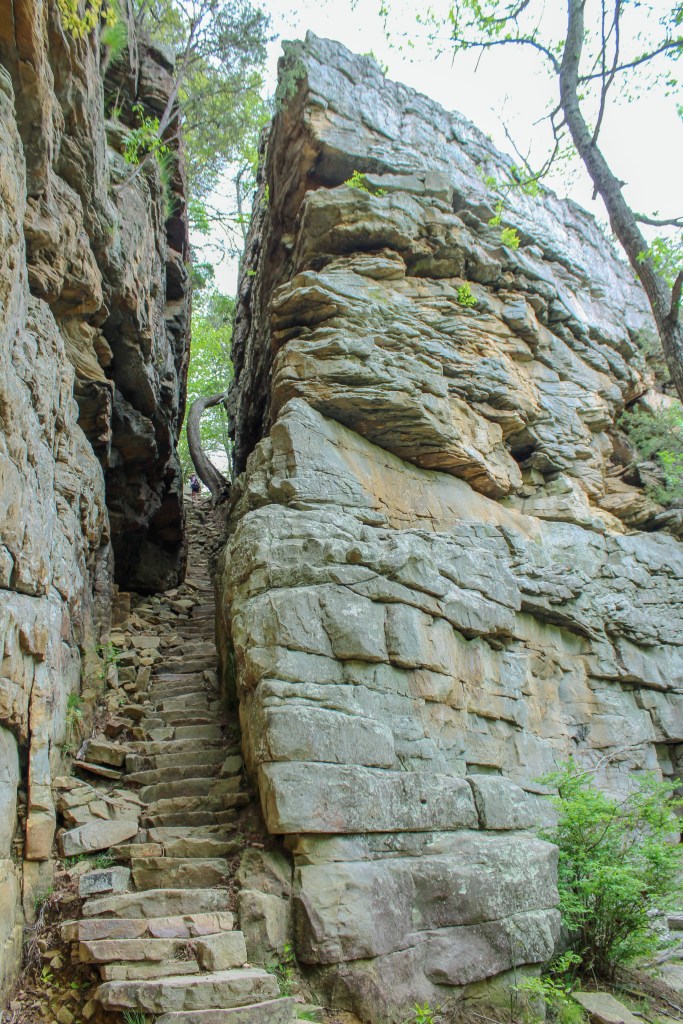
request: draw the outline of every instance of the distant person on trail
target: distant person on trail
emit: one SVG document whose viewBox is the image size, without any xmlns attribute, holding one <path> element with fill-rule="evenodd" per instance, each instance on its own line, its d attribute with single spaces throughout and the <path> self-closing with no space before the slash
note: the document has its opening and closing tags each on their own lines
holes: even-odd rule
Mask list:
<svg viewBox="0 0 683 1024">
<path fill-rule="evenodd" d="M 201 484 L 196 474 L 192 474 L 190 478 L 190 487 L 192 495 L 192 500 L 195 501 L 198 497 L 200 493 L 201 489 Z"/>
</svg>

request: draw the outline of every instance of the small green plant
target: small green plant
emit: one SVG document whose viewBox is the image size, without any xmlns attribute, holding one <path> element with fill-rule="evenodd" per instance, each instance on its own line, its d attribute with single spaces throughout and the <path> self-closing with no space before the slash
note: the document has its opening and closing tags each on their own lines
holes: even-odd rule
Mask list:
<svg viewBox="0 0 683 1024">
<path fill-rule="evenodd" d="M 548 963 L 539 977 L 527 978 L 515 987 L 515 991 L 523 993 L 533 1000 L 542 1000 L 548 1013 L 549 1018 L 559 1024 L 582 1024 L 585 1018 L 582 1008 L 570 997 L 575 984 L 575 972 L 582 959 L 572 951 L 554 958 Z"/>
<path fill-rule="evenodd" d="M 92 31 L 103 18 L 106 26 L 110 27 L 116 24 L 117 18 L 117 8 L 108 0 L 86 0 L 84 7 L 80 0 L 56 0 L 64 29 L 76 40 L 82 39 Z"/>
<path fill-rule="evenodd" d="M 435 1011 L 432 1010 L 428 1002 L 421 1005 L 417 1003 L 412 1007 L 412 1017 L 410 1018 L 411 1024 L 435 1024 Z"/>
<path fill-rule="evenodd" d="M 270 207 L 270 196 L 269 185 L 270 184 L 266 183 L 263 196 L 261 201 L 266 207 Z"/>
<path fill-rule="evenodd" d="M 34 898 L 34 909 L 37 914 L 47 905 L 54 893 L 54 886 L 50 885 L 45 891 L 36 894 Z"/>
<path fill-rule="evenodd" d="M 40 973 L 40 979 L 41 983 L 48 987 L 52 987 L 54 980 L 54 974 L 46 964 L 42 969 Z"/>
<path fill-rule="evenodd" d="M 506 227 L 501 230 L 500 239 L 503 245 L 513 250 L 518 250 L 520 243 L 520 239 L 516 229 L 512 227 Z"/>
<path fill-rule="evenodd" d="M 495 227 L 500 226 L 502 221 L 502 216 L 505 206 L 504 202 L 501 198 L 495 205 L 495 211 L 494 216 L 489 219 L 488 224 Z"/>
<path fill-rule="evenodd" d="M 100 36 L 100 41 L 107 50 L 106 58 L 107 64 L 115 63 L 122 56 L 128 45 L 128 21 L 121 13 L 120 0 L 109 0 L 108 6 L 111 13 L 105 24 Z"/>
<path fill-rule="evenodd" d="M 247 269 L 246 273 L 248 277 L 255 277 L 257 273 L 255 269 L 250 268 L 248 269 Z"/>
<path fill-rule="evenodd" d="M 300 84 L 307 76 L 306 66 L 301 56 L 301 43 L 285 43 L 283 46 L 284 54 L 280 65 L 278 83 L 275 95 L 275 109 L 278 114 L 284 107 L 297 93 Z"/>
<path fill-rule="evenodd" d="M 465 282 L 464 284 L 458 287 L 456 297 L 459 305 L 466 308 L 471 308 L 477 305 L 477 300 L 471 291 L 471 287 L 469 282 Z"/>
<path fill-rule="evenodd" d="M 662 481 L 660 485 L 651 485 L 646 488 L 648 495 L 655 501 L 667 507 L 683 500 L 683 406 L 678 402 L 652 413 L 641 409 L 625 412 L 620 418 L 619 425 L 627 434 L 637 449 L 640 456 L 645 460 L 654 459 L 659 468 Z"/>
<path fill-rule="evenodd" d="M 83 853 L 72 856 L 64 858 L 63 863 L 65 868 L 69 869 L 82 862 L 89 859 L 90 855 L 87 853 Z"/>
<path fill-rule="evenodd" d="M 162 208 L 164 221 L 166 221 L 172 216 L 175 211 L 176 205 L 176 198 L 173 192 L 172 182 L 176 167 L 176 155 L 163 146 L 155 155 L 160 177 L 162 192 Z"/>
<path fill-rule="evenodd" d="M 386 190 L 374 187 L 368 182 L 365 174 L 354 170 L 350 178 L 344 182 L 345 186 L 376 196 L 382 196 L 386 194 Z"/>
<path fill-rule="evenodd" d="M 281 960 L 272 962 L 266 965 L 266 970 L 277 978 L 281 995 L 285 997 L 292 995 L 294 979 L 294 966 L 296 962 L 293 948 L 290 943 L 285 943 Z"/>
<path fill-rule="evenodd" d="M 94 860 L 94 865 L 96 869 L 105 870 L 112 866 L 115 862 L 114 858 L 109 852 L 104 852 L 97 855 Z"/>
<path fill-rule="evenodd" d="M 681 847 L 670 844 L 671 835 L 678 831 L 674 810 L 682 801 L 673 799 L 673 786 L 650 775 L 640 776 L 623 799 L 612 798 L 595 786 L 592 775 L 571 760 L 540 780 L 558 791 L 553 800 L 559 815 L 555 827 L 541 830 L 540 835 L 559 847 L 558 883 L 560 907 L 569 942 L 569 951 L 579 958 L 578 970 L 585 975 L 612 980 L 617 968 L 643 962 L 663 947 L 663 940 L 653 928 L 652 917 L 674 908 L 681 897 L 676 875 L 680 869 Z"/>
<path fill-rule="evenodd" d="M 68 695 L 65 720 L 67 737 L 67 743 L 70 745 L 78 735 L 83 716 L 81 695 L 73 692 Z"/>
<path fill-rule="evenodd" d="M 652 240 L 647 250 L 639 252 L 637 258 L 639 263 L 651 262 L 655 270 L 664 277 L 670 287 L 673 287 L 677 275 L 683 265 L 683 239 L 673 240 L 659 235 Z"/>
<path fill-rule="evenodd" d="M 168 153 L 168 148 L 159 135 L 159 117 L 151 117 L 145 113 L 144 106 L 140 103 L 135 103 L 132 109 L 138 120 L 138 126 L 130 131 L 124 151 L 124 158 L 127 163 L 134 165 L 139 164 L 145 156 L 150 155 L 158 158 Z"/>
<path fill-rule="evenodd" d="M 143 1012 L 138 1011 L 127 1010 L 123 1012 L 123 1017 L 125 1024 L 147 1024 L 147 1017 Z"/>
</svg>

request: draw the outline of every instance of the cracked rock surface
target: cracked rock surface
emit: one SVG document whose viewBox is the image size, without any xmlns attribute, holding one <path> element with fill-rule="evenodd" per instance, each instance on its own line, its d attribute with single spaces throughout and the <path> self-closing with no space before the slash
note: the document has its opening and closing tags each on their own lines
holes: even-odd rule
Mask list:
<svg viewBox="0 0 683 1024">
<path fill-rule="evenodd" d="M 535 198 L 513 190 L 503 219 L 520 233 L 517 251 L 501 245 L 500 229 L 490 225 L 496 197 L 484 179 L 506 180 L 511 165 L 472 124 L 403 86 L 385 80 L 374 62 L 312 36 L 288 46 L 281 65 L 282 104 L 262 153 L 260 184 L 239 290 L 231 399 L 237 471 L 230 512 L 230 534 L 221 565 L 220 643 L 230 691 L 240 701 L 246 766 L 258 787 L 268 829 L 284 837 L 295 863 L 293 899 L 296 951 L 320 997 L 374 1023 L 391 1014 L 402 1020 L 415 1001 L 439 1006 L 509 982 L 512 970 L 549 959 L 558 935 L 554 851 L 532 833 L 552 815 L 538 777 L 571 754 L 597 770 L 601 785 L 622 793 L 630 772 L 646 769 L 679 778 L 683 737 L 683 550 L 678 523 L 624 479 L 616 422 L 624 406 L 653 386 L 638 346 L 654 333 L 645 297 L 589 214 L 545 191 Z M 346 185 L 355 170 L 365 176 L 366 191 Z M 458 301 L 467 283 L 477 304 Z"/>
</svg>

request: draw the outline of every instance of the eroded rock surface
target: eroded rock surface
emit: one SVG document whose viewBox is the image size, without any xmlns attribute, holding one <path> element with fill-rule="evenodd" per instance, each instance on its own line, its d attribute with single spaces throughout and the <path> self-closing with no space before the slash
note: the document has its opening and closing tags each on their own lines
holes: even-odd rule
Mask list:
<svg viewBox="0 0 683 1024">
<path fill-rule="evenodd" d="M 37 898 L 51 886 L 55 809 L 51 783 L 60 770 L 64 750 L 80 743 L 79 728 L 107 673 L 95 651 L 107 635 L 115 561 L 119 579 L 131 587 L 150 588 L 175 582 L 184 570 L 182 499 L 175 444 L 182 414 L 187 353 L 187 242 L 180 170 L 175 181 L 178 214 L 165 223 L 160 183 L 153 173 L 139 174 L 133 183 L 121 153 L 132 103 L 139 100 L 153 111 L 171 85 L 169 72 L 146 46 L 129 36 L 131 66 L 140 63 L 139 85 L 132 85 L 133 71 L 119 71 L 122 124 L 105 125 L 105 109 L 111 109 L 113 82 L 104 83 L 104 65 L 97 32 L 79 41 L 63 31 L 55 0 L 0 0 L 0 655 L 0 999 L 4 999 L 22 956 L 22 910 L 31 920 Z M 143 88 L 153 79 L 163 87 L 148 99 Z"/>
<path fill-rule="evenodd" d="M 281 68 L 281 103 L 263 154 L 261 180 L 240 288 L 234 347 L 236 374 L 232 395 L 238 476 L 222 570 L 222 642 L 228 697 L 239 699 L 247 767 L 258 784 L 268 829 L 285 837 L 296 863 L 293 897 L 296 950 L 320 996 L 373 1022 L 406 1014 L 415 1001 L 457 1001 L 516 968 L 548 959 L 558 935 L 554 851 L 530 831 L 551 814 L 537 778 L 571 753 L 597 768 L 602 785 L 622 791 L 632 769 L 679 775 L 683 737 L 683 546 L 674 534 L 657 528 L 673 521 L 621 478 L 615 422 L 625 404 L 652 386 L 637 345 L 653 333 L 646 300 L 589 214 L 545 192 L 536 198 L 512 191 L 504 220 L 520 232 L 519 250 L 503 247 L 486 178 L 505 179 L 511 165 L 472 124 L 382 76 L 374 62 L 311 36 L 290 47 Z M 366 191 L 345 185 L 354 170 L 365 174 Z M 461 304 L 468 283 L 477 305 Z"/>
</svg>

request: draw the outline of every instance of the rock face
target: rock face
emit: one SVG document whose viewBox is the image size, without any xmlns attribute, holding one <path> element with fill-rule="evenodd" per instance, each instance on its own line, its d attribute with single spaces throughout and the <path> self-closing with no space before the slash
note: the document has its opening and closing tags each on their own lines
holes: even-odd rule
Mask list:
<svg viewBox="0 0 683 1024">
<path fill-rule="evenodd" d="M 101 682 L 96 647 L 107 635 L 115 553 L 118 582 L 143 589 L 174 582 L 184 570 L 182 506 L 175 443 L 182 413 L 187 352 L 187 244 L 181 173 L 177 174 L 177 213 L 165 223 L 160 183 L 153 173 L 140 174 L 132 183 L 121 153 L 126 127 L 104 123 L 115 79 L 113 67 L 106 85 L 97 31 L 79 42 L 63 30 L 55 0 L 0 0 L 0 650 L 0 907 L 0 994 L 4 995 L 21 958 L 22 903 L 30 918 L 36 894 L 50 886 L 55 819 L 50 780 L 60 769 L 62 744 L 78 739 L 80 685 L 93 696 Z M 136 99 L 154 111 L 170 85 L 169 69 L 131 33 L 129 59 L 138 72 L 117 70 L 124 121 Z"/>
<path fill-rule="evenodd" d="M 295 864 L 293 900 L 296 952 L 319 995 L 371 1022 L 404 1017 L 416 1000 L 440 1006 L 481 991 L 481 982 L 550 957 L 558 931 L 554 849 L 529 831 L 549 816 L 537 778 L 571 753 L 596 768 L 604 786 L 622 791 L 632 769 L 679 775 L 683 746 L 683 546 L 651 509 L 634 523 L 640 492 L 619 480 L 614 424 L 625 404 L 651 386 L 637 348 L 653 331 L 644 296 L 589 214 L 546 191 L 536 198 L 511 191 L 503 220 L 520 233 L 517 251 L 501 245 L 500 228 L 489 225 L 496 199 L 486 179 L 507 180 L 511 165 L 472 124 L 384 77 L 373 61 L 311 36 L 289 47 L 281 66 L 278 112 L 267 141 L 240 290 L 234 345 L 236 375 L 232 395 L 237 470 L 231 510 L 231 535 L 221 565 L 223 657 L 227 700 L 239 699 L 246 761 L 258 785 L 268 829 L 285 838 Z M 345 184 L 355 170 L 365 175 L 365 191 Z M 463 304 L 468 283 L 477 305 Z"/>
</svg>

